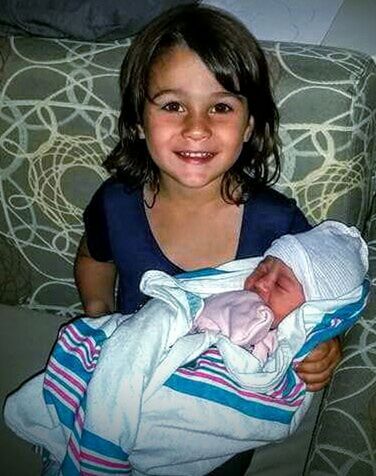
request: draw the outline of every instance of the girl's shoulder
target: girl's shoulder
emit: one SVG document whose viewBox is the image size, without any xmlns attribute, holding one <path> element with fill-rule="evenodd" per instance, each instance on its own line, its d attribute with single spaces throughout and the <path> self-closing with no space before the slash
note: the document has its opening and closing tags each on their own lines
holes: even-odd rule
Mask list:
<svg viewBox="0 0 376 476">
<path fill-rule="evenodd" d="M 140 193 L 141 189 L 139 188 L 132 188 L 121 182 L 113 177 L 109 177 L 101 184 L 95 192 L 94 196 L 96 200 L 100 200 L 109 201 L 107 200 L 115 201 L 122 200 L 131 201 L 137 199 Z"/>
<path fill-rule="evenodd" d="M 287 212 L 289 211 L 293 213 L 298 209 L 298 207 L 295 200 L 272 188 L 268 187 L 264 187 L 252 194 L 248 203 L 252 205 L 252 207 L 267 207 L 267 210 L 273 211 L 277 213 L 280 212 Z"/>
<path fill-rule="evenodd" d="M 247 220 L 251 223 L 257 224 L 258 230 L 265 229 L 274 234 L 298 233 L 309 229 L 310 225 L 294 199 L 286 196 L 277 190 L 267 187 L 265 187 L 252 195 L 246 205 L 245 211 Z"/>
</svg>

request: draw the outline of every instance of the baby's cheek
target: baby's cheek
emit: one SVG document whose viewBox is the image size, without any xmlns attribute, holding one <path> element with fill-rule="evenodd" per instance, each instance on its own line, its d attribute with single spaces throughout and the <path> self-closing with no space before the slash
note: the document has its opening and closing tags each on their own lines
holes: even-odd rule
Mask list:
<svg viewBox="0 0 376 476">
<path fill-rule="evenodd" d="M 253 287 L 254 277 L 255 276 L 251 275 L 247 277 L 244 284 L 244 289 L 247 290 L 254 290 L 252 289 Z"/>
</svg>

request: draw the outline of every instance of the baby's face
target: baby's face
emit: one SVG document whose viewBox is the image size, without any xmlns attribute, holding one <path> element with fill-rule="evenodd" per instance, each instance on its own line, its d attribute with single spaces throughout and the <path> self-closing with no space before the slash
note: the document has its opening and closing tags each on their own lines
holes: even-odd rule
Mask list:
<svg viewBox="0 0 376 476">
<path fill-rule="evenodd" d="M 275 317 L 272 327 L 276 327 L 282 319 L 305 302 L 305 296 L 301 285 L 290 268 L 280 260 L 273 257 L 269 256 L 260 263 L 252 274 L 247 278 L 244 288 L 250 291 L 256 292 L 271 309 Z"/>
</svg>

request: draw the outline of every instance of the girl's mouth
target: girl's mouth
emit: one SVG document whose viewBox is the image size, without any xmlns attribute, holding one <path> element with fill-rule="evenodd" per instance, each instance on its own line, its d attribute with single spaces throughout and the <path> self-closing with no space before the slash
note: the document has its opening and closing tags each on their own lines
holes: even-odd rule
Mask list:
<svg viewBox="0 0 376 476">
<path fill-rule="evenodd" d="M 205 151 L 176 151 L 175 153 L 182 159 L 189 162 L 196 163 L 200 163 L 205 162 L 213 158 L 215 154 L 216 153 Z"/>
</svg>

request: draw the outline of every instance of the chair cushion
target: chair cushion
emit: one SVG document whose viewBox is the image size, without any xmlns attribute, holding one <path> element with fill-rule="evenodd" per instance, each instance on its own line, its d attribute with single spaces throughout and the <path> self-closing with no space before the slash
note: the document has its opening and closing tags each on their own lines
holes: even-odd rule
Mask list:
<svg viewBox="0 0 376 476">
<path fill-rule="evenodd" d="M 52 346 L 57 336 L 58 329 L 67 319 L 45 313 L 39 313 L 22 307 L 0 305 L 0 358 L 1 366 L 0 389 L 0 405 L 2 409 L 5 397 L 29 377 L 43 369 Z M 2 411 L 0 421 L 0 434 L 1 464 L 2 474 L 13 475 L 40 474 L 40 459 L 33 451 L 31 445 L 15 436 L 4 424 Z"/>
<path fill-rule="evenodd" d="M 96 188 L 107 175 L 101 164 L 115 143 L 119 102 L 118 87 L 119 68 L 130 39 L 104 43 L 94 43 L 65 40 L 33 38 L 8 38 L 1 47 L 5 61 L 1 70 L 0 164 L 0 255 L 5 257 L 4 263 L 0 260 L 0 288 L 0 302 L 23 303 L 31 308 L 73 314 L 80 312 L 80 305 L 73 278 L 74 257 L 82 231 L 82 211 Z M 334 48 L 288 43 L 263 43 L 272 66 L 276 97 L 281 113 L 281 133 L 284 145 L 283 173 L 278 187 L 288 195 L 295 197 L 311 222 L 318 222 L 328 217 L 364 228 L 371 199 L 372 151 L 375 137 L 376 81 L 376 67 L 371 58 L 359 53 Z"/>
</svg>

